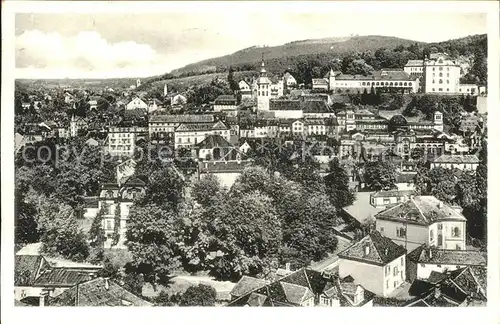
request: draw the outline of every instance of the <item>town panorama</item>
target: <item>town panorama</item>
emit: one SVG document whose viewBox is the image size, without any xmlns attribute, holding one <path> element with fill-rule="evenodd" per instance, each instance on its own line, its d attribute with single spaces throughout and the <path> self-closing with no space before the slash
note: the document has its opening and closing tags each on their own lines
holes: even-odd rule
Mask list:
<svg viewBox="0 0 500 324">
<path fill-rule="evenodd" d="M 196 68 L 146 78 L 102 79 L 15 80 L 15 306 L 235 306 L 268 307 L 295 306 L 318 307 L 449 307 L 486 305 L 487 231 L 487 38 L 484 34 L 432 43 L 417 42 L 379 36 L 355 36 L 326 45 L 329 50 L 348 42 L 361 45 L 375 37 L 385 45 L 368 50 L 281 56 L 268 47 L 253 47 L 238 53 L 250 57 L 246 62 L 215 59 Z"/>
</svg>

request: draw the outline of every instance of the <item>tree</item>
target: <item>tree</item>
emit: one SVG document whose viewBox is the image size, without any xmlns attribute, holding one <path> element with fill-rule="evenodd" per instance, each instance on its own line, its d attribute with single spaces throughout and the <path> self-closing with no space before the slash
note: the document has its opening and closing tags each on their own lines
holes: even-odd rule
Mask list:
<svg viewBox="0 0 500 324">
<path fill-rule="evenodd" d="M 52 256 L 60 256 L 79 262 L 83 261 L 89 256 L 89 248 L 85 236 L 82 231 L 78 228 L 78 224 L 71 208 L 67 207 L 61 207 L 56 215 L 48 217 L 43 223 L 43 233 L 41 237 L 42 247 L 42 252 Z"/>
<path fill-rule="evenodd" d="M 392 189 L 396 187 L 396 170 L 393 164 L 388 162 L 380 161 L 374 162 L 368 162 L 366 165 L 364 175 L 364 179 L 368 188 L 378 191 L 381 190 L 388 190 Z"/>
<path fill-rule="evenodd" d="M 238 91 L 239 90 L 239 86 L 237 82 L 234 79 L 233 73 L 233 69 L 230 65 L 228 72 L 228 80 L 229 88 L 234 92 Z"/>
<path fill-rule="evenodd" d="M 337 158 L 334 158 L 329 164 L 329 173 L 324 179 L 326 187 L 326 191 L 330 199 L 330 202 L 339 210 L 344 207 L 351 205 L 354 201 L 355 197 L 353 192 L 349 188 L 349 178 L 345 169 L 341 167 Z"/>
<path fill-rule="evenodd" d="M 185 183 L 184 180 L 178 172 L 176 172 L 174 168 L 169 166 L 164 166 L 155 170 L 150 173 L 145 196 L 137 202 L 141 205 L 155 204 L 159 206 L 170 205 L 175 209 L 179 203 L 183 200 L 183 192 Z"/>
<path fill-rule="evenodd" d="M 191 286 L 181 295 L 179 306 L 214 306 L 216 301 L 216 290 L 212 287 L 204 284 L 200 284 L 196 286 Z"/>
<path fill-rule="evenodd" d="M 15 243 L 33 243 L 38 242 L 39 238 L 38 226 L 36 217 L 37 211 L 36 206 L 32 203 L 26 202 L 24 197 L 26 193 L 22 192 L 16 185 L 15 194 L 15 207 L 14 212 L 15 216 L 14 220 L 15 228 Z"/>
<path fill-rule="evenodd" d="M 117 201 L 116 205 L 114 219 L 114 230 L 112 240 L 112 245 L 115 245 L 119 243 L 120 237 L 121 219 L 121 203 Z"/>
<path fill-rule="evenodd" d="M 208 174 L 194 183 L 192 190 L 192 194 L 195 200 L 203 206 L 208 207 L 214 204 L 214 199 L 216 199 L 219 195 L 223 194 L 223 189 L 217 177 L 212 174 Z"/>
<path fill-rule="evenodd" d="M 91 247 L 96 248 L 102 250 L 104 246 L 104 244 L 106 240 L 105 233 L 103 227 L 103 220 L 104 212 L 103 208 L 100 208 L 93 221 L 90 229 L 88 235 Z"/>
<path fill-rule="evenodd" d="M 221 251 L 223 255 L 214 259 L 211 263 L 211 274 L 220 279 L 238 279 L 242 274 L 255 275 L 262 272 L 264 263 L 269 259 L 277 257 L 281 244 L 281 225 L 271 199 L 257 191 L 228 199 L 224 211 L 209 225 L 209 229 L 215 239 L 211 244 L 210 251 Z"/>
<path fill-rule="evenodd" d="M 168 278 L 172 271 L 178 268 L 180 264 L 177 249 L 177 236 L 176 225 L 177 216 L 174 207 L 162 203 L 161 208 L 153 204 L 147 204 L 139 206 L 132 206 L 127 224 L 127 245 L 133 259 L 132 264 L 138 273 L 144 274 L 144 280 L 153 284 L 168 282 Z"/>
</svg>

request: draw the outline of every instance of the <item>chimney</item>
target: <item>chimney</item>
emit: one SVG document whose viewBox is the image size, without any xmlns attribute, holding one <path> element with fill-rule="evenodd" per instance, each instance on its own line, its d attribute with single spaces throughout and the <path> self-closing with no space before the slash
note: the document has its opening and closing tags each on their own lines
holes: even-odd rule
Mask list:
<svg viewBox="0 0 500 324">
<path fill-rule="evenodd" d="M 370 250 L 369 244 L 368 246 L 367 244 L 364 248 L 365 256 L 369 254 Z"/>
<path fill-rule="evenodd" d="M 384 252 L 387 257 L 388 254 L 388 247 L 387 249 L 386 247 Z"/>
<path fill-rule="evenodd" d="M 443 202 L 441 201 L 439 201 L 438 207 L 441 208 L 443 208 Z"/>
<path fill-rule="evenodd" d="M 438 286 L 437 285 L 434 291 L 434 296 L 435 298 L 439 298 L 441 296 L 440 287 Z"/>
<path fill-rule="evenodd" d="M 286 263 L 285 266 L 285 270 L 290 271 L 291 271 L 291 267 L 290 263 Z"/>
<path fill-rule="evenodd" d="M 432 254 L 432 248 L 429 248 L 428 252 L 429 258 L 430 259 L 432 259 L 433 255 Z"/>
<path fill-rule="evenodd" d="M 108 290 L 109 290 L 109 278 L 104 278 L 105 285 L 105 289 Z"/>
<path fill-rule="evenodd" d="M 45 299 L 48 294 L 48 292 L 44 291 L 43 290 L 40 294 L 39 305 L 41 307 L 45 307 Z"/>
</svg>

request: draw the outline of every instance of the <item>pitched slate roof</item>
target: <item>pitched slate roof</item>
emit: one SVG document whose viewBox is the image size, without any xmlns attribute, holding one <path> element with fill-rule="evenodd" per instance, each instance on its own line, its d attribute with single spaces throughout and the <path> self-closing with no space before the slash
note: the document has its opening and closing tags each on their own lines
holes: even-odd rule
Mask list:
<svg viewBox="0 0 500 324">
<path fill-rule="evenodd" d="M 287 99 L 283 100 L 270 100 L 269 103 L 269 110 L 302 110 L 302 105 L 300 100 L 294 100 Z"/>
<path fill-rule="evenodd" d="M 466 218 L 460 213 L 448 205 L 443 203 L 434 196 L 415 196 L 404 202 L 386 210 L 382 211 L 375 216 L 376 219 L 381 219 L 425 225 L 429 225 L 436 222 L 444 220 L 451 220 L 466 221 Z"/>
<path fill-rule="evenodd" d="M 405 197 L 410 196 L 415 194 L 415 191 L 411 190 L 401 190 L 403 191 L 395 190 L 390 190 L 386 191 L 379 191 L 371 195 L 371 196 L 376 198 L 379 197 Z"/>
<path fill-rule="evenodd" d="M 34 281 L 33 286 L 51 287 L 71 287 L 75 285 L 89 280 L 95 277 L 95 271 L 83 271 L 75 269 L 57 268 L 53 269 L 46 270 Z"/>
<path fill-rule="evenodd" d="M 197 148 L 202 149 L 212 149 L 216 147 L 223 148 L 232 147 L 232 145 L 220 135 L 216 134 L 217 135 L 207 135 L 204 140 L 196 145 Z"/>
<path fill-rule="evenodd" d="M 318 294 L 331 290 L 332 286 L 327 284 L 333 280 L 323 277 L 321 273 L 313 270 L 302 268 L 269 284 L 263 286 L 231 302 L 228 306 L 241 306 L 245 305 L 254 306 L 297 306 Z M 258 298 L 258 303 L 254 301 Z"/>
<path fill-rule="evenodd" d="M 37 278 L 37 276 L 42 267 L 44 263 L 47 263 L 44 258 L 40 255 L 15 255 L 15 261 L 14 265 L 15 275 L 14 274 L 15 282 L 15 286 L 32 286 Z"/>
<path fill-rule="evenodd" d="M 324 100 L 319 100 L 315 99 L 317 100 L 306 100 L 302 102 L 301 106 L 304 113 L 322 113 L 333 112 L 328 106 Z"/>
<path fill-rule="evenodd" d="M 407 253 L 405 249 L 388 238 L 384 237 L 378 231 L 374 231 L 338 254 L 339 258 L 347 259 L 379 265 L 384 265 Z M 366 247 L 368 247 L 368 252 L 366 255 Z"/>
<path fill-rule="evenodd" d="M 151 304 L 126 290 L 112 280 L 101 278 L 97 278 L 92 280 L 76 285 L 50 300 L 49 306 L 131 306 L 151 306 Z M 106 287 L 106 279 L 108 282 L 108 287 Z"/>
<path fill-rule="evenodd" d="M 479 163 L 479 158 L 475 155 L 441 155 L 432 162 L 435 163 L 453 163 L 457 164 L 462 163 Z"/>
<path fill-rule="evenodd" d="M 218 122 L 210 123 L 183 123 L 178 126 L 175 130 L 175 132 L 188 131 L 199 131 L 220 130 L 227 130 L 228 128 L 223 122 L 219 121 Z"/>
<path fill-rule="evenodd" d="M 358 74 L 354 75 L 344 74 L 340 74 L 335 77 L 335 79 L 340 81 L 344 80 L 348 81 L 349 80 L 364 80 L 369 81 L 373 80 L 380 81 L 380 80 L 385 81 L 411 81 L 415 79 L 402 70 L 381 70 L 379 71 L 374 71 L 369 75 L 362 75 Z"/>
<path fill-rule="evenodd" d="M 214 115 L 210 115 L 204 114 L 200 115 L 196 115 L 190 114 L 192 115 L 155 115 L 151 116 L 149 121 L 155 123 L 209 123 L 214 121 Z"/>
<path fill-rule="evenodd" d="M 482 252 L 474 250 L 449 250 L 432 248 L 423 245 L 408 254 L 408 257 L 414 261 L 419 263 L 434 264 L 457 265 L 484 266 L 487 262 L 486 255 Z"/>
<path fill-rule="evenodd" d="M 231 292 L 231 295 L 235 297 L 240 297 L 248 293 L 264 286 L 268 283 L 267 282 L 266 280 L 247 276 L 243 276 L 233 288 Z"/>
<path fill-rule="evenodd" d="M 423 60 L 408 60 L 408 61 L 405 66 L 412 67 L 410 66 L 417 67 L 423 67 Z"/>
</svg>

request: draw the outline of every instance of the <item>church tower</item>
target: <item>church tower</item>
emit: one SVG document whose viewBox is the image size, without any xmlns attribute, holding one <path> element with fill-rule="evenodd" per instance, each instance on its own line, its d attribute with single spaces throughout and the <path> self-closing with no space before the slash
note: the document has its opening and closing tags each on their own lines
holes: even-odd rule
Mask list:
<svg viewBox="0 0 500 324">
<path fill-rule="evenodd" d="M 136 88 L 140 87 L 141 83 L 141 80 L 139 79 L 137 79 L 136 84 Z"/>
<path fill-rule="evenodd" d="M 269 110 L 269 104 L 270 96 L 271 88 L 270 90 L 271 83 L 268 77 L 267 78 L 267 73 L 265 67 L 264 59 L 262 53 L 262 61 L 261 66 L 260 75 L 257 81 L 257 110 Z"/>
<path fill-rule="evenodd" d="M 442 132 L 443 132 L 444 128 L 443 123 L 443 115 L 440 111 L 436 111 L 434 114 L 434 129 L 439 131 Z"/>
<path fill-rule="evenodd" d="M 168 91 L 167 84 L 165 83 L 163 91 L 163 95 L 165 98 L 168 94 Z"/>
<path fill-rule="evenodd" d="M 333 70 L 334 69 L 331 69 L 328 76 L 328 87 L 329 91 L 333 91 L 335 87 L 335 74 Z"/>
</svg>

